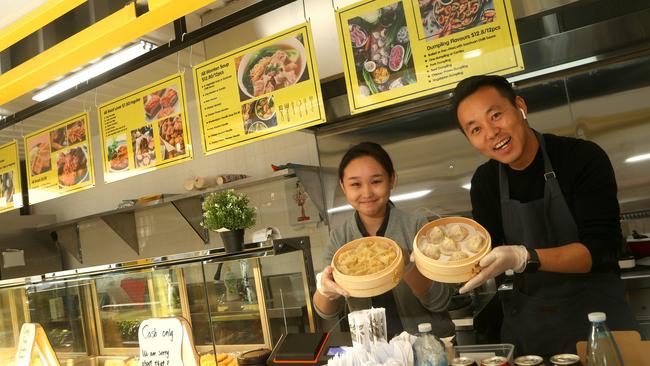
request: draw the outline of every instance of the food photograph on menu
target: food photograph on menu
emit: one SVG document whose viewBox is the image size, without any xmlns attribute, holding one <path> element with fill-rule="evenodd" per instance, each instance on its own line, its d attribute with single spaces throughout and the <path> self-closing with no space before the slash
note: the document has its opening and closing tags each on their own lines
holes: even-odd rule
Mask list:
<svg viewBox="0 0 650 366">
<path fill-rule="evenodd" d="M 242 117 L 245 134 L 249 134 L 261 131 L 268 128 L 277 126 L 277 121 L 275 107 L 275 101 L 273 96 L 266 96 L 268 97 L 263 97 L 253 102 L 242 104 Z"/>
<path fill-rule="evenodd" d="M 82 142 L 86 140 L 86 132 L 83 120 L 79 120 L 66 125 L 66 140 L 68 147 L 78 143 Z"/>
<path fill-rule="evenodd" d="M 146 126 L 132 130 L 131 135 L 132 146 L 134 153 L 134 166 L 137 168 L 155 167 L 156 158 L 155 144 L 152 125 L 146 125 Z"/>
<path fill-rule="evenodd" d="M 183 128 L 183 121 L 181 115 L 175 115 L 177 116 L 168 117 L 158 121 L 160 141 L 161 151 L 161 159 L 166 160 L 174 158 L 185 154 L 185 147 L 186 143 L 185 138 L 185 134 Z"/>
<path fill-rule="evenodd" d="M 51 164 L 51 146 L 49 137 L 49 134 L 42 134 L 31 139 L 29 143 L 28 150 L 30 168 L 32 177 L 33 176 L 39 175 L 50 171 L 52 167 Z"/>
<path fill-rule="evenodd" d="M 419 5 L 420 15 L 425 35 L 425 37 L 433 39 L 440 38 L 481 25 L 493 22 L 496 16 L 492 0 L 419 0 Z"/>
<path fill-rule="evenodd" d="M 0 199 L 3 198 L 5 205 L 13 203 L 14 187 L 13 172 L 5 172 L 0 175 Z"/>
<path fill-rule="evenodd" d="M 66 132 L 66 127 L 64 126 L 57 129 L 50 131 L 50 143 L 52 152 L 57 151 L 63 149 L 68 146 L 66 138 L 67 133 Z"/>
<path fill-rule="evenodd" d="M 178 88 L 176 84 L 170 87 L 158 90 L 148 95 L 143 98 L 146 122 L 150 122 L 162 118 L 180 113 L 178 93 Z"/>
<path fill-rule="evenodd" d="M 275 43 L 244 55 L 235 59 L 240 96 L 242 102 L 298 83 L 309 79 L 309 71 L 307 65 L 307 59 L 302 34 L 295 37 L 286 38 Z"/>
<path fill-rule="evenodd" d="M 399 1 L 348 20 L 348 26 L 357 77 L 359 84 L 359 94 L 367 96 L 413 84 L 417 82 L 408 29 L 406 25 L 403 3 Z"/>
<path fill-rule="evenodd" d="M 107 150 L 106 155 L 108 159 L 109 165 L 109 170 L 112 172 L 118 172 L 125 171 L 129 169 L 129 158 L 127 145 L 126 138 L 126 134 L 122 134 L 115 136 L 108 139 Z"/>
<path fill-rule="evenodd" d="M 58 183 L 60 187 L 70 187 L 89 180 L 88 163 L 88 149 L 85 144 L 58 152 L 56 159 L 58 178 Z"/>
</svg>

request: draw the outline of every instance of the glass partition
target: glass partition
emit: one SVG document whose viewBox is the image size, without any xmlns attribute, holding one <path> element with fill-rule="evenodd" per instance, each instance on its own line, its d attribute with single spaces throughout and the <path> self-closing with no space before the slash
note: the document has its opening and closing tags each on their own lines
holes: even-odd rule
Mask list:
<svg viewBox="0 0 650 366">
<path fill-rule="evenodd" d="M 84 318 L 82 299 L 85 291 L 89 286 L 89 281 L 70 281 L 48 282 L 27 286 L 26 293 L 29 315 L 29 321 L 41 324 L 45 330 L 49 340 L 56 352 L 73 353 L 87 353 L 86 332 L 86 322 Z"/>
<path fill-rule="evenodd" d="M 112 348 L 132 348 L 137 349 L 138 345 L 137 331 L 140 324 L 144 319 L 155 317 L 182 316 L 178 277 L 177 272 L 170 269 L 157 269 L 155 270 L 145 270 L 99 276 L 94 281 L 95 289 L 94 294 L 97 305 L 96 311 L 98 319 L 100 344 L 101 349 Z"/>
</svg>

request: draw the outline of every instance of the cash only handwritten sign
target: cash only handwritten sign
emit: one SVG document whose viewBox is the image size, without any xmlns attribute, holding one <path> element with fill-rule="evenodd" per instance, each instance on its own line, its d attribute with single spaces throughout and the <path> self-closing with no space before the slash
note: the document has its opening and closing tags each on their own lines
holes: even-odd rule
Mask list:
<svg viewBox="0 0 650 366">
<path fill-rule="evenodd" d="M 183 329 L 181 321 L 177 318 L 155 318 L 143 321 L 140 325 L 138 333 L 140 350 L 139 362 L 138 366 L 185 366 L 182 357 Z"/>
</svg>

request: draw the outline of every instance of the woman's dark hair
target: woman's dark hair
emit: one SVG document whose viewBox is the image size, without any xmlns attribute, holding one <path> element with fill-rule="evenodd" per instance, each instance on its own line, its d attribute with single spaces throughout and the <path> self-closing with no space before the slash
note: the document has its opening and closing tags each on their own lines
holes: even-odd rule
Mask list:
<svg viewBox="0 0 650 366">
<path fill-rule="evenodd" d="M 388 154 L 379 144 L 371 142 L 362 142 L 353 146 L 345 153 L 340 162 L 338 172 L 340 182 L 343 180 L 344 171 L 351 161 L 357 158 L 367 156 L 374 158 L 386 171 L 390 178 L 395 177 L 395 172 L 391 158 Z"/>
<path fill-rule="evenodd" d="M 457 126 L 463 131 L 457 118 L 458 105 L 465 99 L 483 87 L 491 87 L 497 90 L 503 97 L 508 99 L 516 107 L 516 97 L 517 95 L 509 82 L 504 77 L 495 75 L 477 75 L 466 78 L 459 82 L 453 92 L 452 103 L 453 119 L 457 122 Z"/>
</svg>

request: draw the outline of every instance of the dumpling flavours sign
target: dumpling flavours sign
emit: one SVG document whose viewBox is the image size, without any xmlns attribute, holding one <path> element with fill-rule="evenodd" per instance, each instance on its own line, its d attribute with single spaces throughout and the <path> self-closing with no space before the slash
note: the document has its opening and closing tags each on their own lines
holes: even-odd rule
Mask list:
<svg viewBox="0 0 650 366">
<path fill-rule="evenodd" d="M 184 82 L 182 74 L 176 74 L 100 105 L 98 113 L 100 123 L 104 180 L 108 183 L 192 159 L 191 141 L 187 115 Z"/>
<path fill-rule="evenodd" d="M 497 74 L 504 75 L 525 69 L 523 63 L 510 2 L 505 0 L 368 0 L 356 3 L 336 11 L 337 24 L 351 113 L 357 113 L 382 107 L 450 89 L 466 77 L 479 74 Z"/>
<path fill-rule="evenodd" d="M 204 152 L 208 154 L 234 147 L 242 144 L 319 124 L 325 122 L 325 116 L 310 26 L 305 23 L 243 47 L 225 55 L 214 58 L 194 67 L 195 92 L 199 106 L 199 114 Z"/>
<path fill-rule="evenodd" d="M 34 204 L 93 187 L 95 183 L 92 152 L 90 140 L 88 113 L 83 113 L 27 135 L 24 142 L 26 158 L 28 180 L 29 203 Z"/>
<path fill-rule="evenodd" d="M 12 210 L 13 209 L 23 207 L 21 189 L 21 182 L 17 141 L 16 140 L 0 146 L 0 213 Z"/>
</svg>

